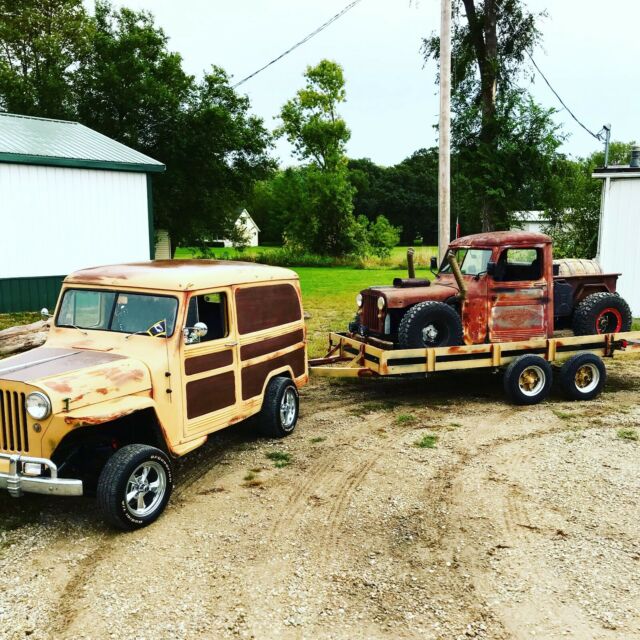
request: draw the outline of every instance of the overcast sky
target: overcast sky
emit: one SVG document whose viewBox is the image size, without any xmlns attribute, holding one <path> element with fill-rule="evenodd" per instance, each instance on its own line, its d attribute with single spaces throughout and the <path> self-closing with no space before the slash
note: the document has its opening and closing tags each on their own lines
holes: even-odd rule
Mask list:
<svg viewBox="0 0 640 640">
<path fill-rule="evenodd" d="M 281 106 L 301 85 L 305 67 L 327 57 L 340 63 L 346 71 L 348 101 L 341 110 L 353 134 L 348 146 L 349 157 L 368 157 L 382 165 L 396 164 L 416 150 L 438 143 L 433 127 L 439 114 L 434 62 L 424 66 L 420 51 L 421 39 L 439 28 L 440 0 L 364 0 L 314 39 L 239 88 L 250 97 L 254 112 L 272 129 Z M 548 17 L 540 23 L 544 37 L 543 47 L 536 52 L 536 61 L 572 111 L 592 130 L 597 132 L 604 123 L 612 123 L 612 139 L 627 141 L 640 139 L 638 116 L 640 97 L 637 26 L 640 22 L 640 0 L 527 0 L 532 11 L 548 10 Z M 170 38 L 170 48 L 181 53 L 187 71 L 198 76 L 211 64 L 221 65 L 237 81 L 264 65 L 346 6 L 350 0 L 235 0 L 231 2 L 200 0 L 115 0 L 114 4 L 150 10 Z M 556 117 L 570 136 L 562 149 L 573 156 L 586 155 L 600 144 L 579 127 L 562 108 L 541 78 L 537 78 L 532 90 L 538 103 L 560 110 Z M 275 150 L 283 165 L 292 163 L 289 146 L 282 140 Z"/>
</svg>

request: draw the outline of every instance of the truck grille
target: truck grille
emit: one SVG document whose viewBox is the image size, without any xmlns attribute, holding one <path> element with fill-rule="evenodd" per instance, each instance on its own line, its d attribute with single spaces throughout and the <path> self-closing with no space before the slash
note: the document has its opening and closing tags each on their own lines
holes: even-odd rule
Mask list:
<svg viewBox="0 0 640 640">
<path fill-rule="evenodd" d="M 21 392 L 7 390 L 0 388 L 0 450 L 7 452 L 29 452 L 28 431 L 28 425 L 25 404 L 25 394 Z"/>
<path fill-rule="evenodd" d="M 377 306 L 377 300 L 380 294 L 363 294 L 362 319 L 362 324 L 371 330 L 377 333 L 383 333 L 383 327 L 381 324 L 381 319 L 378 317 L 379 313 Z"/>
</svg>

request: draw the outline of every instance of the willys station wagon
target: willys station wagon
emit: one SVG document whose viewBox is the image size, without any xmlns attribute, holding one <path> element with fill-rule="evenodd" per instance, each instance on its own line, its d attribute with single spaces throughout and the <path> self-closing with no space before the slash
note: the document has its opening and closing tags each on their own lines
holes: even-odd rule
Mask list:
<svg viewBox="0 0 640 640">
<path fill-rule="evenodd" d="M 171 460 L 202 446 L 209 434 L 257 414 L 256 425 L 265 436 L 283 437 L 295 430 L 298 414 L 298 388 L 308 381 L 304 320 L 297 274 L 287 269 L 231 261 L 180 260 L 106 266 L 78 271 L 65 278 L 55 312 L 51 315 L 49 336 L 43 347 L 0 361 L 0 486 L 17 498 L 24 492 L 71 496 L 94 493 L 107 522 L 124 530 L 145 526 L 162 514 L 174 486 Z"/>
</svg>

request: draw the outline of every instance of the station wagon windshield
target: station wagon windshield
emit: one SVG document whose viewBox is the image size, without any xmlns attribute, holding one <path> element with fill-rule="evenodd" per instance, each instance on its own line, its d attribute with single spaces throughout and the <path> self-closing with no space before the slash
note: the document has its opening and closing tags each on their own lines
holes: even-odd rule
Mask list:
<svg viewBox="0 0 640 640">
<path fill-rule="evenodd" d="M 478 275 L 486 272 L 488 263 L 492 254 L 492 250 L 488 249 L 476 249 L 463 248 L 455 250 L 455 255 L 463 275 Z M 440 273 L 449 273 L 451 268 L 447 261 L 442 268 Z"/>
<path fill-rule="evenodd" d="M 144 335 L 159 337 L 169 337 L 174 333 L 178 303 L 175 297 L 101 290 L 69 289 L 65 291 L 56 321 L 56 326 Z"/>
</svg>

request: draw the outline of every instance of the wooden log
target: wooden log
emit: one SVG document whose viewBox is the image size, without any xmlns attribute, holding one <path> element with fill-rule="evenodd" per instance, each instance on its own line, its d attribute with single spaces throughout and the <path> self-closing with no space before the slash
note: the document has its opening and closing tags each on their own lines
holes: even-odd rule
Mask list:
<svg viewBox="0 0 640 640">
<path fill-rule="evenodd" d="M 6 357 L 15 354 L 40 346 L 45 342 L 48 334 L 49 326 L 45 321 L 38 321 L 30 324 L 13 327 L 0 331 L 0 358 Z"/>
</svg>

